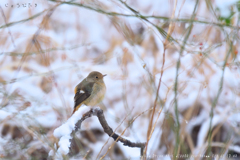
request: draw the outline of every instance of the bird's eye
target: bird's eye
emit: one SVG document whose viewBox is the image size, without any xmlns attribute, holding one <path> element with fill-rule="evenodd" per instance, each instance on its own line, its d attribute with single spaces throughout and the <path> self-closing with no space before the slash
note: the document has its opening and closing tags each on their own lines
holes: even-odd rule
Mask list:
<svg viewBox="0 0 240 160">
<path fill-rule="evenodd" d="M 98 77 L 99 76 L 95 77 L 98 78 Z"/>
</svg>

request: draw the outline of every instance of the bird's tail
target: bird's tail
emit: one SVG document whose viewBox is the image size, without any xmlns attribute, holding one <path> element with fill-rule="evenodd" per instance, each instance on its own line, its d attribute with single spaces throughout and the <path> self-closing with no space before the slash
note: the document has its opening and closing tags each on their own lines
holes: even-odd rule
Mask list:
<svg viewBox="0 0 240 160">
<path fill-rule="evenodd" d="M 71 116 L 75 113 L 76 110 L 77 112 L 77 108 L 74 108 L 73 112 Z"/>
<path fill-rule="evenodd" d="M 71 116 L 79 109 L 81 105 L 79 105 L 75 107 L 74 108 L 73 112 Z"/>
</svg>

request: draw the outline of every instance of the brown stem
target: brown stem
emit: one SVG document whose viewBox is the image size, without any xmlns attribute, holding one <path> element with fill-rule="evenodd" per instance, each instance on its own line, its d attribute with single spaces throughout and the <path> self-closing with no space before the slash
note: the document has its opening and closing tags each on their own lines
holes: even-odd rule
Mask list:
<svg viewBox="0 0 240 160">
<path fill-rule="evenodd" d="M 113 132 L 112 128 L 109 126 L 107 122 L 103 113 L 103 110 L 99 108 L 91 108 L 91 110 L 85 113 L 82 117 L 75 125 L 75 130 L 73 130 L 71 136 L 73 137 L 75 137 L 75 132 L 77 132 L 79 128 L 80 129 L 81 129 L 81 125 L 84 120 L 93 116 L 97 116 L 100 123 L 103 128 L 105 133 L 106 133 L 111 137 L 117 142 L 119 141 L 123 143 L 123 145 L 130 147 L 136 147 L 141 149 L 141 156 L 143 156 L 143 152 L 145 147 L 145 143 L 136 143 L 132 142 L 129 140 L 124 138 Z M 71 153 L 72 147 L 72 142 L 74 139 L 74 138 L 71 140 L 71 144 L 69 150 L 71 151 L 68 153 Z"/>
</svg>

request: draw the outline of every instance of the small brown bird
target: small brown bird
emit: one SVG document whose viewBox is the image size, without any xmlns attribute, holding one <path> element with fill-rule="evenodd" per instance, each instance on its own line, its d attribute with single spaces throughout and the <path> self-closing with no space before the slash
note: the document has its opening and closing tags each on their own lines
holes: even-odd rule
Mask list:
<svg viewBox="0 0 240 160">
<path fill-rule="evenodd" d="M 94 71 L 93 71 L 83 80 L 75 87 L 74 107 L 73 115 L 78 109 L 79 109 L 82 104 L 84 104 L 87 106 L 91 106 L 89 107 L 95 106 L 100 103 L 103 99 L 106 91 L 106 87 L 104 82 L 103 79 L 106 75 L 102 75 L 100 72 Z"/>
</svg>

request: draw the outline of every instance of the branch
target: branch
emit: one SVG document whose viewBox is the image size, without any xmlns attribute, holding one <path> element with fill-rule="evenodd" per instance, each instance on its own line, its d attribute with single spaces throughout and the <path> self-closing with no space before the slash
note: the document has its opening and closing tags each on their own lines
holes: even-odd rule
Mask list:
<svg viewBox="0 0 240 160">
<path fill-rule="evenodd" d="M 0 29 L 7 28 L 5 27 L 10 27 L 17 24 L 26 22 L 31 20 L 37 17 L 38 17 L 47 11 L 48 10 L 43 10 L 43 11 L 32 16 L 25 19 L 23 19 L 19 21 L 11 22 L 4 25 L 0 26 Z"/>
<path fill-rule="evenodd" d="M 97 116 L 100 123 L 103 128 L 105 133 L 106 133 L 111 137 L 115 140 L 114 141 L 118 142 L 118 141 L 122 142 L 124 146 L 133 147 L 131 148 L 136 147 L 141 149 L 141 155 L 142 157 L 145 146 L 145 143 L 136 143 L 132 142 L 129 140 L 124 138 L 113 132 L 112 128 L 109 126 L 107 122 L 103 113 L 103 110 L 99 108 L 91 108 L 91 110 L 84 114 L 80 120 L 75 124 L 75 130 L 72 131 L 71 136 L 72 137 L 74 137 L 76 132 L 80 129 L 81 129 L 81 125 L 84 120 L 93 116 Z M 69 150 L 70 150 L 69 154 L 71 154 L 73 147 L 73 143 L 71 142 L 75 139 L 71 139 L 70 141 L 70 145 Z"/>
<path fill-rule="evenodd" d="M 220 22 L 219 24 L 218 22 L 206 21 L 197 19 L 191 20 L 187 18 L 178 18 L 170 19 L 172 18 L 162 16 L 146 15 L 139 14 L 139 13 L 134 10 L 135 13 L 138 13 L 138 14 L 127 14 L 115 12 L 106 11 L 99 8 L 94 8 L 90 6 L 79 3 L 69 2 L 60 1 L 52 0 L 47 0 L 53 2 L 58 2 L 62 4 L 66 4 L 76 6 L 85 8 L 90 10 L 95 11 L 99 13 L 111 16 L 115 16 L 130 17 L 135 17 L 143 19 L 149 19 L 147 18 L 156 19 L 161 19 L 167 22 L 183 22 L 190 23 L 192 22 L 201 24 L 210 25 L 221 27 L 231 28 L 232 29 L 237 30 L 240 28 L 239 26 L 235 26 L 226 24 Z M 121 1 L 124 3 L 126 2 Z M 129 9 L 132 10 L 132 9 L 133 8 Z"/>
</svg>

